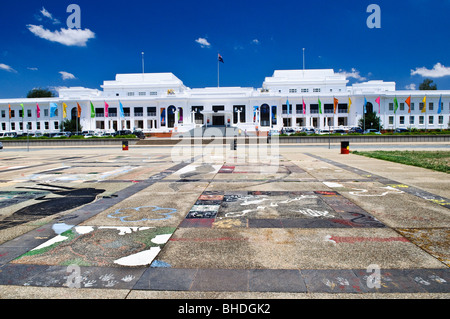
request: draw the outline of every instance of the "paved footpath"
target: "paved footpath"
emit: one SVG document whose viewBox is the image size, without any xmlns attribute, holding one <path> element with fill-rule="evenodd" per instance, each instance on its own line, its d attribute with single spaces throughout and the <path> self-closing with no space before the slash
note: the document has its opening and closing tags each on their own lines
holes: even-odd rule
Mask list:
<svg viewBox="0 0 450 319">
<path fill-rule="evenodd" d="M 450 298 L 450 180 L 447 174 L 353 155 L 341 155 L 336 148 L 281 147 L 264 149 L 240 145 L 235 152 L 221 145 L 214 147 L 132 147 L 128 152 L 117 148 L 75 148 L 33 149 L 29 152 L 11 149 L 0 153 L 0 298 L 219 298 Z"/>
</svg>

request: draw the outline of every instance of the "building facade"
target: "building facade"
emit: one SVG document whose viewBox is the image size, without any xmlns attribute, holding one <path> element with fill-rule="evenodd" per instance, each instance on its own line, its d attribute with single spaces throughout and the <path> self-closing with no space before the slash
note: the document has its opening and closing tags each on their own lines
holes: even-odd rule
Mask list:
<svg viewBox="0 0 450 319">
<path fill-rule="evenodd" d="M 201 126 L 224 126 L 237 127 L 248 132 L 278 130 L 285 128 L 347 129 L 358 125 L 360 119 L 365 116 L 365 112 L 376 112 L 384 129 L 408 128 L 427 129 L 448 129 L 450 120 L 450 91 L 423 91 L 411 90 L 397 91 L 395 82 L 373 81 L 349 85 L 346 77 L 329 69 L 315 70 L 278 70 L 270 77 L 265 78 L 261 88 L 229 87 L 201 88 L 188 88 L 173 73 L 127 74 L 117 74 L 115 81 L 104 81 L 100 90 L 77 87 L 59 89 L 59 97 L 34 99 L 0 99 L 0 132 L 35 133 L 51 133 L 60 131 L 60 125 L 64 120 L 79 117 L 83 130 L 109 132 L 126 129 L 141 130 L 145 133 L 182 133 Z"/>
</svg>

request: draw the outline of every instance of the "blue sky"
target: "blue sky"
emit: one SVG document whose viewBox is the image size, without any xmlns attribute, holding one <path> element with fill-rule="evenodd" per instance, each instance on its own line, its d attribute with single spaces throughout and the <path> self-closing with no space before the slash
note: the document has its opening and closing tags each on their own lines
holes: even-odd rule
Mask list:
<svg viewBox="0 0 450 319">
<path fill-rule="evenodd" d="M 306 1 L 228 0 L 116 1 L 56 0 L 38 1 L 4 1 L 0 15 L 0 99 L 24 97 L 28 91 L 36 87 L 82 86 L 99 89 L 104 80 L 113 80 L 116 73 L 138 73 L 142 71 L 141 52 L 145 52 L 145 72 L 172 72 L 191 88 L 217 86 L 217 52 L 223 56 L 225 63 L 220 65 L 220 86 L 260 87 L 266 76 L 271 76 L 276 69 L 302 69 L 302 48 L 306 49 L 306 68 L 331 68 L 338 72 L 346 72 L 351 83 L 369 80 L 396 81 L 398 90 L 414 85 L 418 87 L 425 77 L 431 77 L 440 89 L 450 89 L 450 0 L 398 0 L 394 1 L 376 0 Z M 66 22 L 70 14 L 66 12 L 67 6 L 74 3 L 81 7 L 81 29 L 69 29 Z M 368 5 L 373 3 L 379 5 L 381 12 L 381 29 L 368 29 L 366 22 L 371 13 L 366 12 Z"/>
</svg>

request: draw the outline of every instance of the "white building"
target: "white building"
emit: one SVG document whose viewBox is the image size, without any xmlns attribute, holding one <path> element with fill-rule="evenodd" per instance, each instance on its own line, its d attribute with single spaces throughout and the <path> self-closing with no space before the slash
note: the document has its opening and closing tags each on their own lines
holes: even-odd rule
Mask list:
<svg viewBox="0 0 450 319">
<path fill-rule="evenodd" d="M 395 82 L 371 81 L 348 86 L 346 78 L 330 69 L 321 70 L 278 70 L 270 77 L 265 78 L 261 88 L 225 87 L 198 88 L 192 89 L 186 86 L 173 73 L 129 74 L 117 74 L 115 81 L 105 81 L 102 86 L 103 91 L 78 87 L 59 89 L 59 97 L 38 99 L 8 99 L 0 100 L 0 132 L 58 132 L 60 123 L 65 120 L 77 117 L 77 105 L 81 108 L 80 123 L 84 130 L 100 130 L 109 131 L 126 129 L 141 130 L 145 133 L 172 133 L 185 132 L 200 126 L 226 126 L 237 127 L 248 132 L 261 131 L 268 131 L 272 129 L 312 127 L 322 129 L 347 128 L 357 126 L 360 118 L 364 116 L 364 103 L 368 112 L 375 111 L 381 118 L 383 129 L 407 128 L 430 129 L 446 129 L 449 125 L 450 91 L 396 91 Z M 52 116 L 51 106 L 58 106 L 57 112 Z M 62 105 L 67 105 L 65 119 Z M 410 97 L 410 111 L 406 100 Z M 396 99 L 398 107 L 394 114 Z M 38 104 L 40 112 L 38 117 Z"/>
</svg>

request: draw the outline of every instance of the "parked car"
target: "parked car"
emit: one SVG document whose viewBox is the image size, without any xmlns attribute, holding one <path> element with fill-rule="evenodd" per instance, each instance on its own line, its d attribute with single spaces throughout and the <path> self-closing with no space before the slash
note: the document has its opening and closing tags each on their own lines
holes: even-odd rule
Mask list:
<svg viewBox="0 0 450 319">
<path fill-rule="evenodd" d="M 322 135 L 326 135 L 331 133 L 330 132 L 329 130 L 325 130 L 319 129 L 316 134 Z"/>
<path fill-rule="evenodd" d="M 288 136 L 293 134 L 297 132 L 295 130 L 291 128 L 288 128 L 284 130 L 284 134 L 288 135 Z"/>
<path fill-rule="evenodd" d="M 409 130 L 405 128 L 398 128 L 394 130 L 394 133 L 402 133 L 409 132 Z"/>
<path fill-rule="evenodd" d="M 113 135 L 115 136 L 130 135 L 133 133 L 129 130 L 121 130 L 119 131 L 115 131 L 117 132 Z"/>
<path fill-rule="evenodd" d="M 315 132 L 314 128 L 306 128 L 302 131 L 304 132 L 308 135 L 311 135 L 315 133 Z"/>
<path fill-rule="evenodd" d="M 135 136 L 141 139 L 145 139 L 145 134 L 141 131 L 135 131 L 131 134 L 137 135 Z"/>
<path fill-rule="evenodd" d="M 362 134 L 363 132 L 363 130 L 359 127 L 354 127 L 350 129 L 348 133 L 358 133 Z"/>
<path fill-rule="evenodd" d="M 337 129 L 333 131 L 333 134 L 337 134 L 346 135 L 347 133 L 345 130 L 341 129 Z"/>
<path fill-rule="evenodd" d="M 380 132 L 376 129 L 366 129 L 364 132 L 364 134 L 374 133 L 375 134 L 380 134 L 381 136 L 381 132 Z"/>
<path fill-rule="evenodd" d="M 53 136 L 51 137 L 53 138 L 57 138 L 68 137 L 63 133 L 58 133 Z"/>
<path fill-rule="evenodd" d="M 4 149 L 3 148 L 3 145 L 1 141 L 0 143 L 0 150 Z"/>
</svg>

